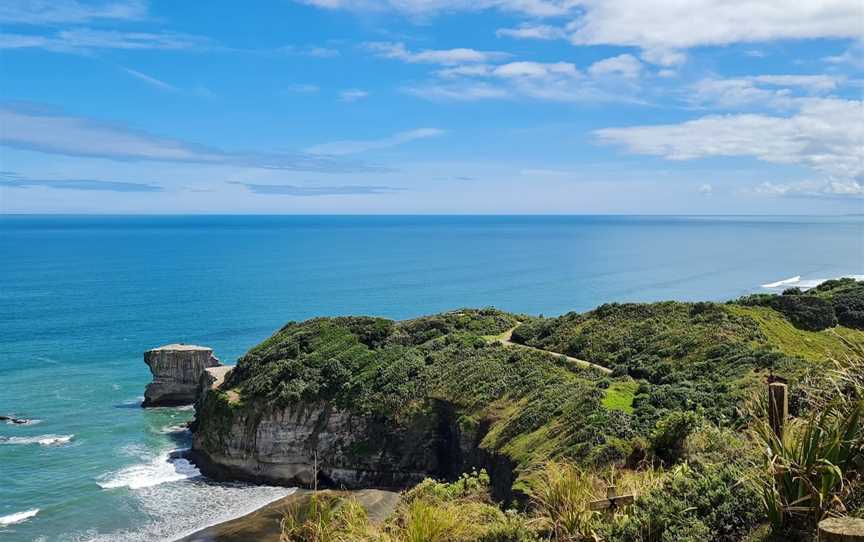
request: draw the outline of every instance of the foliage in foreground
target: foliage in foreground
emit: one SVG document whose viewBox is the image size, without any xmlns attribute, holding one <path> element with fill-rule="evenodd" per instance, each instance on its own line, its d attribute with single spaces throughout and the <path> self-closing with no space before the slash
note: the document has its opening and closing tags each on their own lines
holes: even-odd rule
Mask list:
<svg viewBox="0 0 864 542">
<path fill-rule="evenodd" d="M 755 433 L 767 451 L 766 466 L 759 478 L 763 501 L 774 531 L 779 533 L 812 530 L 820 520 L 830 515 L 843 515 L 861 504 L 855 502 L 864 488 L 862 482 L 864 475 L 864 362 L 860 358 L 850 360 L 839 367 L 829 387 L 811 395 L 811 410 L 806 417 L 789 421 L 782 438 L 777 437 L 763 416 L 754 426 Z"/>
</svg>

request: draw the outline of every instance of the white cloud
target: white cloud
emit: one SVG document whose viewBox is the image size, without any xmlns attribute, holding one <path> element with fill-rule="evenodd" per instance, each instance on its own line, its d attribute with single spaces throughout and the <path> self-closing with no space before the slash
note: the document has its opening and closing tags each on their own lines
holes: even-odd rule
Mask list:
<svg viewBox="0 0 864 542">
<path fill-rule="evenodd" d="M 38 48 L 56 52 L 75 53 L 85 53 L 93 50 L 108 49 L 135 50 L 185 50 L 189 51 L 210 49 L 216 45 L 209 39 L 204 37 L 178 33 L 164 32 L 159 33 L 137 32 L 127 32 L 81 28 L 60 31 L 50 36 L 41 36 L 17 34 L 0 34 L 0 49 Z"/>
<path fill-rule="evenodd" d="M 825 75 L 761 75 L 748 78 L 758 83 L 776 86 L 794 86 L 804 88 L 815 93 L 828 92 L 837 88 L 839 82 L 836 77 Z"/>
<path fill-rule="evenodd" d="M 758 75 L 740 78 L 720 79 L 703 79 L 692 86 L 693 93 L 688 97 L 692 103 L 724 108 L 736 108 L 755 106 L 788 109 L 796 107 L 802 96 L 823 95 L 837 88 L 843 79 L 825 75 Z"/>
<path fill-rule="evenodd" d="M 389 137 L 375 140 L 353 140 L 339 141 L 317 145 L 306 149 L 305 152 L 317 155 L 335 155 L 333 156 L 352 154 L 373 150 L 393 147 L 416 140 L 437 137 L 445 133 L 444 130 L 433 128 L 422 128 L 413 130 L 401 132 Z"/>
<path fill-rule="evenodd" d="M 753 157 L 769 163 L 802 165 L 822 174 L 835 187 L 859 187 L 864 171 L 864 102 L 851 100 L 809 98 L 798 101 L 800 109 L 790 116 L 782 117 L 759 114 L 740 114 L 705 117 L 677 124 L 602 129 L 595 132 L 602 142 L 620 144 L 633 153 L 660 156 L 670 160 L 687 160 L 710 157 Z"/>
<path fill-rule="evenodd" d="M 519 39 L 553 40 L 566 38 L 567 34 L 564 28 L 548 25 L 531 24 L 525 23 L 515 28 L 503 28 L 496 31 L 497 37 L 507 37 Z"/>
<path fill-rule="evenodd" d="M 642 59 L 649 63 L 665 67 L 671 67 L 678 66 L 686 62 L 687 58 L 687 54 L 678 50 L 655 46 L 644 48 L 641 54 Z"/>
<path fill-rule="evenodd" d="M 508 57 L 506 53 L 476 50 L 467 48 L 459 48 L 440 50 L 433 50 L 429 49 L 415 52 L 408 50 L 404 43 L 382 42 L 365 43 L 365 47 L 379 56 L 399 60 L 410 63 L 424 63 L 444 65 L 453 65 L 469 63 L 480 63 L 498 60 Z"/>
<path fill-rule="evenodd" d="M 0 22 L 6 23 L 36 25 L 48 25 L 66 23 L 81 23 L 99 20 L 139 20 L 147 17 L 147 4 L 142 0 L 133 0 L 93 3 L 84 3 L 74 0 L 4 0 L 0 5 Z"/>
<path fill-rule="evenodd" d="M 487 9 L 497 9 L 525 14 L 536 17 L 550 17 L 567 15 L 580 3 L 575 0 L 296 0 L 301 3 L 327 9 L 343 9 L 355 11 L 396 11 L 411 16 L 418 16 L 457 11 L 477 11 Z"/>
<path fill-rule="evenodd" d="M 638 78 L 642 69 L 642 63 L 632 55 L 628 54 L 623 54 L 617 56 L 604 59 L 593 63 L 589 68 L 589 73 L 594 76 L 617 75 L 628 78 Z"/>
<path fill-rule="evenodd" d="M 102 122 L 82 117 L 67 116 L 61 113 L 7 106 L 0 108 L 0 145 L 12 148 L 59 155 L 107 159 L 118 161 L 146 161 L 245 166 L 266 169 L 337 172 L 354 171 L 380 171 L 381 168 L 370 167 L 359 163 L 313 156 L 301 153 L 232 152 L 131 129 L 121 125 Z"/>
<path fill-rule="evenodd" d="M 139 71 L 124 67 L 120 68 L 130 75 L 150 85 L 162 90 L 173 91 L 177 91 L 178 88 L 166 82 L 143 73 Z"/>
<path fill-rule="evenodd" d="M 493 69 L 491 74 L 497 77 L 504 78 L 526 78 L 545 79 L 557 77 L 572 78 L 578 78 L 580 75 L 574 64 L 565 62 L 546 63 L 525 61 L 506 63 Z"/>
<path fill-rule="evenodd" d="M 701 194 L 705 196 L 709 196 L 713 195 L 713 186 L 710 184 L 706 183 L 699 186 L 698 191 Z"/>
<path fill-rule="evenodd" d="M 361 100 L 366 98 L 369 96 L 369 92 L 364 90 L 358 89 L 350 89 L 340 92 L 339 96 L 339 100 L 343 102 L 353 102 Z"/>
<path fill-rule="evenodd" d="M 576 44 L 602 44 L 636 46 L 647 49 L 676 50 L 708 45 L 724 45 L 743 42 L 759 42 L 783 39 L 834 38 L 860 38 L 864 5 L 858 0 L 823 0 L 816 2 L 790 2 L 786 0 L 724 0 L 583 0 L 580 4 L 585 12 L 570 25 L 572 42 Z"/>
</svg>

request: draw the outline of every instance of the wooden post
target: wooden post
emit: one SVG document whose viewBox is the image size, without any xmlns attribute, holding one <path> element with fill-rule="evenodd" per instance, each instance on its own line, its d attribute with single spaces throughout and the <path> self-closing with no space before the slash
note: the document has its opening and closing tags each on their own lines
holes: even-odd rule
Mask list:
<svg viewBox="0 0 864 542">
<path fill-rule="evenodd" d="M 842 517 L 838 518 L 831 518 L 821 521 L 818 526 L 819 538 L 819 542 L 864 542 L 864 519 L 859 519 L 847 517 Z"/>
<path fill-rule="evenodd" d="M 778 438 L 782 440 L 785 422 L 788 417 L 788 388 L 786 384 L 778 382 L 773 382 L 769 384 L 768 407 L 769 422 L 773 431 Z"/>
</svg>

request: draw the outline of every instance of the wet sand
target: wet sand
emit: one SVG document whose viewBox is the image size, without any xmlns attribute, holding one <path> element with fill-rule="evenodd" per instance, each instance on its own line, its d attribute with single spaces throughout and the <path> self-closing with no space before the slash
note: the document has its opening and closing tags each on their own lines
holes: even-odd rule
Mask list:
<svg viewBox="0 0 864 542">
<path fill-rule="evenodd" d="M 177 542 L 279 542 L 281 530 L 281 520 L 292 505 L 309 497 L 313 492 L 309 490 L 299 489 L 290 495 L 267 505 L 245 516 L 209 527 L 178 540 Z M 367 511 L 371 520 L 377 522 L 383 521 L 394 510 L 399 499 L 399 494 L 394 492 L 374 489 L 367 489 L 353 492 L 329 491 L 320 492 L 354 497 Z"/>
</svg>

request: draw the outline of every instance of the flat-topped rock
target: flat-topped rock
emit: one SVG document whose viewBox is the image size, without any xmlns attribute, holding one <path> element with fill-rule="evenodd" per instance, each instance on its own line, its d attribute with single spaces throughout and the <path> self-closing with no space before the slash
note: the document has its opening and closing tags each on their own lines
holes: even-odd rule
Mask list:
<svg viewBox="0 0 864 542">
<path fill-rule="evenodd" d="M 220 362 L 214 355 L 211 348 L 201 346 L 178 343 L 163 346 L 149 350 L 143 356 L 153 375 L 153 381 L 146 387 L 143 407 L 174 406 L 194 403 L 197 398 L 200 381 L 207 368 L 222 366 Z"/>
<path fill-rule="evenodd" d="M 152 349 L 148 352 L 165 351 L 206 351 L 212 353 L 212 349 L 208 347 L 203 346 L 180 343 L 175 343 L 173 344 L 166 345 Z"/>
</svg>

